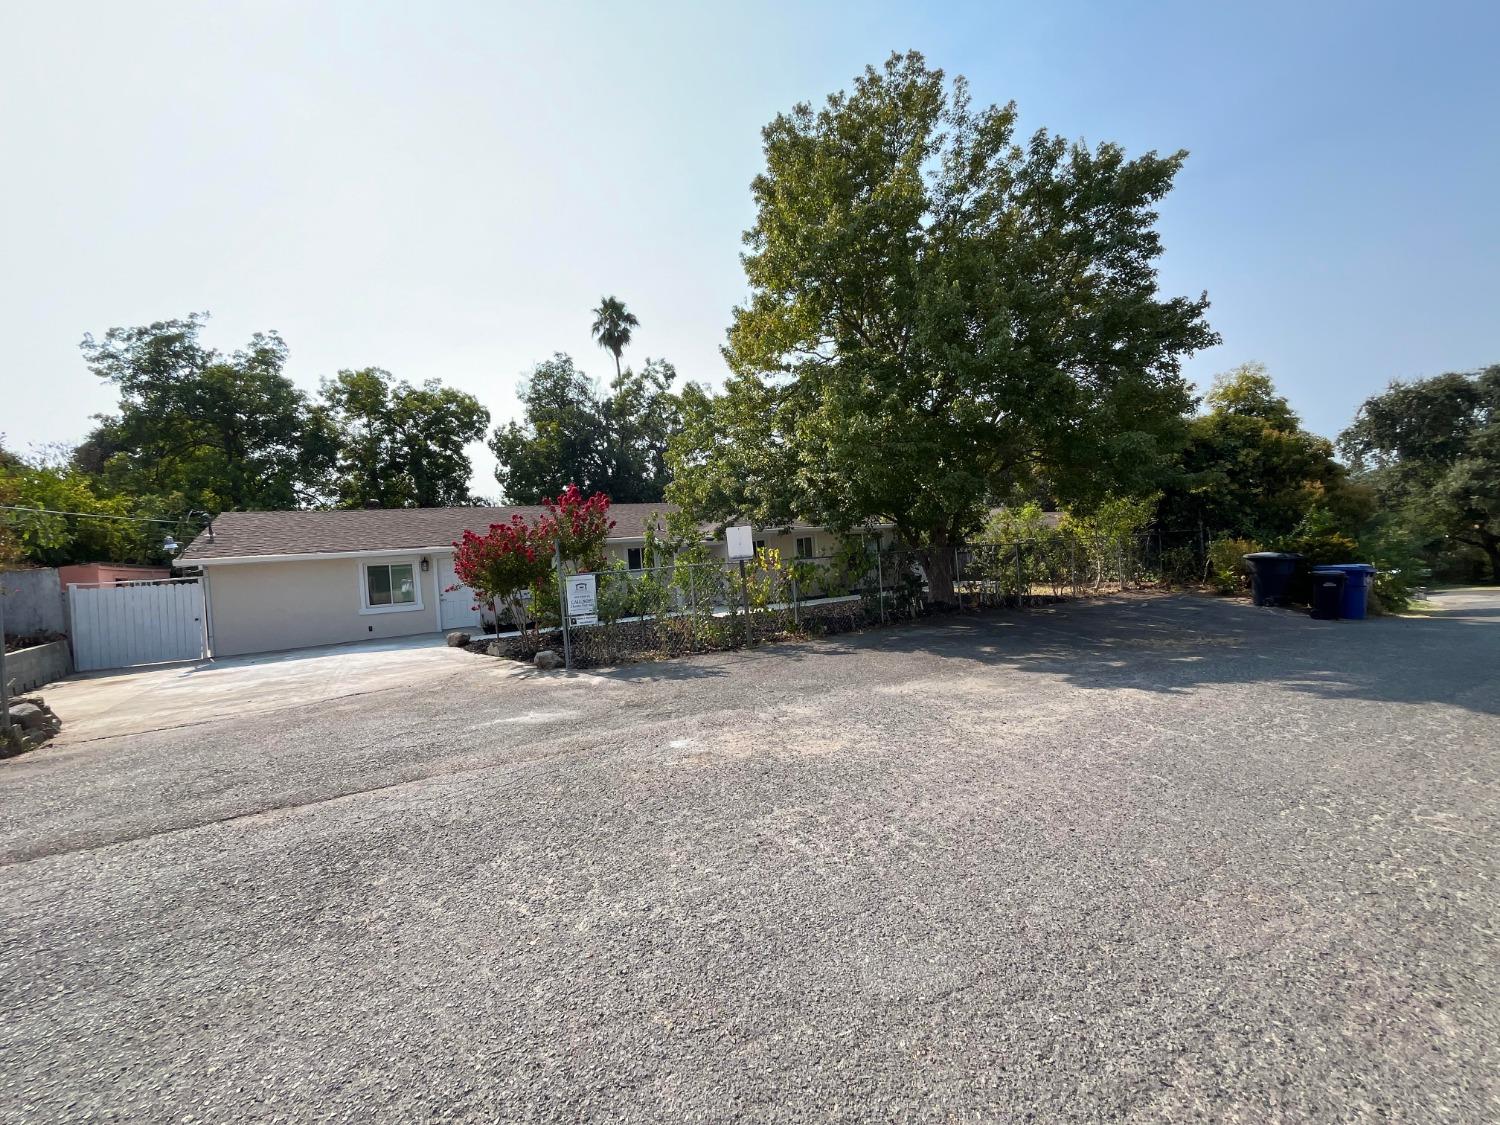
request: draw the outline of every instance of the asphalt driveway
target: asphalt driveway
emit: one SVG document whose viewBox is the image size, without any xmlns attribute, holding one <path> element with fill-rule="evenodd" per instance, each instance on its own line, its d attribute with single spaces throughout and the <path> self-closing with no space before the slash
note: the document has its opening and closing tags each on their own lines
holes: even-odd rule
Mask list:
<svg viewBox="0 0 1500 1125">
<path fill-rule="evenodd" d="M 839 1119 L 1492 1121 L 1500 1118 L 1496 856 L 1500 726 L 1500 594 L 1443 593 L 1431 618 L 1332 624 L 1205 598 L 1152 597 L 936 623 L 590 675 L 535 675 L 460 652 L 444 676 L 59 747 L 0 765 L 0 1116 L 3 1121 L 446 1118 L 529 1120 Z"/>
</svg>

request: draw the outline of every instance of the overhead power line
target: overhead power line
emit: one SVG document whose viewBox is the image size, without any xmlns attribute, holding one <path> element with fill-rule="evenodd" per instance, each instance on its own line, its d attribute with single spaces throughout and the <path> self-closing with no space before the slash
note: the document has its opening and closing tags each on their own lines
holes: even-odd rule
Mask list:
<svg viewBox="0 0 1500 1125">
<path fill-rule="evenodd" d="M 91 513 L 75 512 L 10 505 L 0 505 L 0 510 L 62 516 L 67 516 L 97 519 L 107 519 L 137 522 L 147 522 L 171 525 L 178 525 L 190 521 L 193 516 L 185 516 L 174 519 L 129 516 L 104 513 Z"/>
</svg>

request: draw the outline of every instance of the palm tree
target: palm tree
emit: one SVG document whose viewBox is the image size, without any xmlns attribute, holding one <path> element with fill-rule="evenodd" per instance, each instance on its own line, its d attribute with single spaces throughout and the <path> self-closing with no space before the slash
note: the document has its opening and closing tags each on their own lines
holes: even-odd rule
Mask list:
<svg viewBox="0 0 1500 1125">
<path fill-rule="evenodd" d="M 611 352 L 615 360 L 618 381 L 621 374 L 620 360 L 623 348 L 630 343 L 633 328 L 639 327 L 639 320 L 628 311 L 624 303 L 614 296 L 602 297 L 600 306 L 593 310 L 595 317 L 591 332 L 601 347 Z"/>
</svg>

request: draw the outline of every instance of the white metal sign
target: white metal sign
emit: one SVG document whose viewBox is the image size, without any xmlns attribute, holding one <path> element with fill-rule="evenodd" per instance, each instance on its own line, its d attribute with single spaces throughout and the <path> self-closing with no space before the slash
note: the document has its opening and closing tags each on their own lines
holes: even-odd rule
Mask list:
<svg viewBox="0 0 1500 1125">
<path fill-rule="evenodd" d="M 753 529 L 748 525 L 738 525 L 726 527 L 727 557 L 731 560 L 746 560 L 754 558 Z"/>
<path fill-rule="evenodd" d="M 575 625 L 591 625 L 597 623 L 597 600 L 596 577 L 593 573 L 570 576 L 566 581 L 567 597 L 567 610 L 571 623 Z"/>
</svg>

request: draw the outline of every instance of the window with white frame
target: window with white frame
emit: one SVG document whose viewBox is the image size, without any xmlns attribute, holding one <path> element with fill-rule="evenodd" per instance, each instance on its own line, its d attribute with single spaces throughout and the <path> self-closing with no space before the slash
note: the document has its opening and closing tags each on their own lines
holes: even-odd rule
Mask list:
<svg viewBox="0 0 1500 1125">
<path fill-rule="evenodd" d="M 795 544 L 795 550 L 796 558 L 805 560 L 814 558 L 814 540 L 812 536 L 796 537 Z"/>
<path fill-rule="evenodd" d="M 422 608 L 415 564 L 410 562 L 365 563 L 362 567 L 363 608 L 367 612 L 383 612 Z"/>
<path fill-rule="evenodd" d="M 643 548 L 635 547 L 631 547 L 627 549 L 627 568 L 632 571 L 638 571 L 643 569 Z"/>
</svg>

